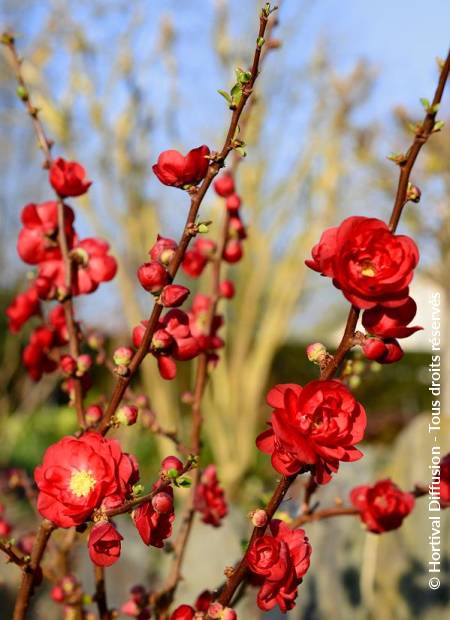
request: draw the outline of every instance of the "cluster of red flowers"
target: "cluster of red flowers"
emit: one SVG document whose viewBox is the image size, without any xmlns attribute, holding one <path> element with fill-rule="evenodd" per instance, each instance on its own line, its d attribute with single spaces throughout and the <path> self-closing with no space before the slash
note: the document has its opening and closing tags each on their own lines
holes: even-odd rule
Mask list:
<svg viewBox="0 0 450 620">
<path fill-rule="evenodd" d="M 217 475 L 216 465 L 208 465 L 202 473 L 200 482 L 197 486 L 194 503 L 195 510 L 201 514 L 203 523 L 218 527 L 223 519 L 228 513 L 228 509 L 224 494 L 224 490 L 220 487 Z"/>
<path fill-rule="evenodd" d="M 32 316 L 43 316 L 40 300 L 63 300 L 69 296 L 93 293 L 101 283 L 114 278 L 117 268 L 116 260 L 108 254 L 109 245 L 104 240 L 93 238 L 79 239 L 74 228 L 75 215 L 71 207 L 65 204 L 62 207 L 65 237 L 72 267 L 71 283 L 69 288 L 60 242 L 61 235 L 57 201 L 48 201 L 40 204 L 31 203 L 25 206 L 21 214 L 22 227 L 18 235 L 17 250 L 20 258 L 26 263 L 36 268 L 35 276 L 29 288 L 24 292 L 17 295 L 6 311 L 9 321 L 9 330 L 16 334 Z M 47 322 L 34 329 L 23 354 L 24 364 L 33 380 L 39 380 L 44 372 L 53 372 L 58 366 L 59 355 L 57 349 L 67 343 L 67 333 L 62 337 L 59 329 L 55 324 L 55 316 L 60 324 L 64 324 L 63 312 L 57 309 L 50 313 Z M 88 190 L 91 183 L 85 179 L 85 170 L 80 164 L 59 158 L 52 163 L 49 173 L 49 181 L 57 195 L 58 200 L 82 195 Z"/>
<path fill-rule="evenodd" d="M 133 487 L 139 482 L 139 471 L 135 457 L 123 452 L 118 441 L 110 440 L 90 430 L 78 438 L 68 436 L 47 448 L 42 464 L 35 469 L 35 479 L 39 491 L 37 507 L 41 515 L 60 527 L 66 528 L 80 525 L 91 519 L 95 522 L 88 539 L 89 553 L 92 561 L 99 566 L 111 566 L 120 557 L 122 536 L 106 515 L 106 511 L 121 506 L 128 500 L 133 498 Z M 172 532 L 172 524 L 175 518 L 173 500 L 173 488 L 160 480 L 154 484 L 152 499 L 141 503 L 132 514 L 135 525 L 145 544 L 160 547 Z M 168 457 L 162 464 L 162 472 L 175 472 L 175 478 L 183 469 L 182 463 L 175 457 Z"/>
<path fill-rule="evenodd" d="M 369 335 L 363 347 L 364 354 L 370 359 L 383 363 L 391 363 L 400 360 L 403 354 L 397 339 L 409 336 L 421 328 L 416 326 L 409 326 L 416 313 L 416 304 L 409 294 L 409 286 L 419 259 L 419 251 L 414 241 L 409 236 L 393 234 L 384 222 L 375 218 L 354 216 L 346 219 L 339 226 L 328 229 L 324 232 L 318 244 L 312 250 L 312 260 L 307 260 L 306 264 L 323 275 L 332 278 L 334 284 L 355 307 L 363 310 L 362 322 Z"/>
<path fill-rule="evenodd" d="M 249 568 L 255 576 L 253 582 L 260 586 L 257 598 L 258 607 L 265 611 L 270 610 L 277 604 L 283 613 L 294 607 L 297 594 L 297 588 L 309 567 L 312 550 L 304 531 L 300 529 L 293 530 L 280 520 L 271 520 L 270 525 L 270 534 L 257 538 L 250 547 L 247 558 Z"/>
</svg>

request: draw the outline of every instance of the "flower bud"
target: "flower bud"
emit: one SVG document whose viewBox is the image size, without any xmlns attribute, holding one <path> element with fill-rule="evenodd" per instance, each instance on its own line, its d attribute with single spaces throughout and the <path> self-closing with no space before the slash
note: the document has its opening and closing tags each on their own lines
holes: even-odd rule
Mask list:
<svg viewBox="0 0 450 620">
<path fill-rule="evenodd" d="M 158 261 L 164 265 L 168 266 L 177 248 L 177 244 L 175 240 L 158 235 L 157 240 L 150 250 L 149 254 L 152 261 Z"/>
<path fill-rule="evenodd" d="M 77 357 L 77 370 L 76 375 L 78 376 L 82 376 L 91 368 L 92 364 L 92 360 L 89 354 L 83 354 Z"/>
<path fill-rule="evenodd" d="M 113 355 L 113 360 L 116 365 L 121 366 L 129 366 L 130 363 L 133 356 L 133 351 L 130 347 L 122 346 L 116 349 Z"/>
<path fill-rule="evenodd" d="M 151 343 L 151 347 L 152 349 L 160 351 L 168 349 L 173 343 L 173 338 L 170 333 L 164 329 L 160 329 L 155 331 Z"/>
<path fill-rule="evenodd" d="M 147 291 L 153 293 L 159 293 L 163 287 L 167 284 L 169 278 L 168 273 L 164 266 L 160 263 L 156 261 L 150 261 L 152 262 L 145 263 L 138 268 L 137 275 L 141 285 Z"/>
<path fill-rule="evenodd" d="M 220 196 L 225 198 L 229 196 L 234 193 L 235 187 L 233 178 L 230 173 L 225 172 L 225 173 L 215 180 L 213 186 L 216 193 Z"/>
<path fill-rule="evenodd" d="M 134 406 L 130 405 L 125 405 L 120 407 L 117 412 L 115 416 L 118 423 L 124 426 L 130 426 L 135 424 L 137 420 L 138 414 L 138 408 Z"/>
<path fill-rule="evenodd" d="M 241 205 L 241 199 L 238 194 L 235 193 L 227 197 L 226 202 L 226 206 L 227 210 L 233 213 L 234 213 L 239 210 L 239 209 Z"/>
<path fill-rule="evenodd" d="M 85 414 L 85 420 L 88 426 L 94 426 L 99 423 L 103 416 L 103 410 L 101 406 L 97 404 L 92 404 L 87 407 Z"/>
<path fill-rule="evenodd" d="M 180 285 L 168 285 L 164 287 L 160 296 L 160 301 L 164 307 L 179 307 L 186 300 L 190 293 L 190 291 L 187 287 Z"/>
<path fill-rule="evenodd" d="M 367 338 L 362 347 L 363 352 L 366 358 L 370 360 L 378 361 L 384 357 L 387 353 L 387 349 L 385 344 L 382 339 L 376 338 Z"/>
<path fill-rule="evenodd" d="M 324 362 L 327 352 L 326 347 L 321 343 L 314 343 L 309 345 L 306 349 L 306 353 L 309 360 L 310 361 L 316 364 L 320 364 L 323 360 Z"/>
<path fill-rule="evenodd" d="M 251 520 L 252 520 L 252 524 L 256 527 L 263 527 L 267 524 L 268 516 L 265 510 L 261 509 L 259 509 L 253 512 Z"/>
<path fill-rule="evenodd" d="M 65 594 L 61 586 L 59 585 L 54 585 L 51 591 L 51 597 L 53 601 L 57 603 L 61 603 L 63 602 L 65 598 Z"/>
<path fill-rule="evenodd" d="M 234 283 L 230 280 L 225 280 L 221 282 L 220 281 L 219 289 L 219 293 L 220 297 L 227 299 L 231 299 L 233 298 L 235 294 L 235 290 Z"/>
<path fill-rule="evenodd" d="M 5 520 L 4 519 L 0 519 L 0 537 L 8 537 L 12 530 L 12 526 Z"/>
<path fill-rule="evenodd" d="M 72 594 L 76 589 L 78 586 L 78 582 L 74 575 L 66 575 L 61 579 L 60 584 L 65 594 L 68 595 Z"/>
<path fill-rule="evenodd" d="M 103 335 L 96 332 L 92 332 L 88 335 L 87 339 L 87 343 L 90 348 L 97 351 L 103 348 L 105 340 Z"/>
<path fill-rule="evenodd" d="M 227 262 L 232 264 L 237 262 L 241 259 L 243 255 L 243 251 L 241 243 L 235 239 L 230 239 L 226 244 L 223 254 L 223 259 Z"/>
<path fill-rule="evenodd" d="M 421 198 L 421 192 L 420 188 L 416 186 L 411 183 L 408 184 L 407 195 L 407 200 L 417 203 L 419 203 Z"/>
<path fill-rule="evenodd" d="M 61 356 L 59 364 L 62 371 L 66 376 L 73 376 L 77 369 L 77 362 L 72 356 L 67 354 Z"/>
<path fill-rule="evenodd" d="M 183 463 L 175 456 L 171 455 L 163 459 L 161 463 L 161 470 L 167 473 L 171 470 L 176 470 L 177 474 L 181 474 L 184 468 Z"/>
<path fill-rule="evenodd" d="M 161 514 L 165 514 L 171 512 L 173 508 L 173 501 L 172 497 L 168 494 L 163 492 L 158 492 L 152 499 L 152 505 L 155 511 Z"/>
<path fill-rule="evenodd" d="M 237 616 L 236 612 L 232 609 L 227 607 L 223 611 L 221 616 L 221 620 L 236 620 Z"/>
<path fill-rule="evenodd" d="M 213 602 L 209 607 L 207 613 L 210 617 L 211 618 L 216 619 L 220 619 L 223 610 L 223 606 L 219 603 L 217 602 Z"/>
</svg>

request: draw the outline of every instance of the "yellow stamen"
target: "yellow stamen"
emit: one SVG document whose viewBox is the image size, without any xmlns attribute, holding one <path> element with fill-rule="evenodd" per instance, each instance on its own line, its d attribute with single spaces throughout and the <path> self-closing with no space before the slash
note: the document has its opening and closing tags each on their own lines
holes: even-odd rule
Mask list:
<svg viewBox="0 0 450 620">
<path fill-rule="evenodd" d="M 81 470 L 73 473 L 70 480 L 69 487 L 73 494 L 79 497 L 84 497 L 88 495 L 96 485 L 96 480 L 90 471 L 85 471 Z"/>
<path fill-rule="evenodd" d="M 362 276 L 373 277 L 376 275 L 376 270 L 372 264 L 368 263 L 362 265 L 361 272 Z"/>
</svg>

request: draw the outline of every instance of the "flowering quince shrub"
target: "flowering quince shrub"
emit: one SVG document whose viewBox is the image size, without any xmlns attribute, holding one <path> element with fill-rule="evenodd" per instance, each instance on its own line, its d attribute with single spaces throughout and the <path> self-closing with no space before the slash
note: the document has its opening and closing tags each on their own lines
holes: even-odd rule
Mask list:
<svg viewBox="0 0 450 620">
<path fill-rule="evenodd" d="M 399 528 L 414 508 L 416 498 L 429 492 L 426 484 L 404 493 L 390 478 L 351 489 L 349 505 L 322 509 L 310 501 L 319 486 L 331 483 L 342 462 L 354 464 L 364 456 L 360 448 L 368 420 L 364 406 L 352 395 L 345 367 L 346 355 L 359 346 L 367 359 L 386 364 L 398 362 L 404 354 L 398 342 L 422 328 L 410 325 L 418 309 L 408 290 L 420 255 L 413 238 L 395 231 L 407 201 L 418 202 L 421 192 L 408 182 L 417 153 L 432 133 L 441 128 L 434 123 L 450 65 L 450 58 L 444 63 L 435 97 L 402 164 L 399 189 L 389 225 L 372 217 L 354 216 L 323 232 L 306 265 L 331 280 L 351 306 L 342 341 L 333 355 L 319 342 L 307 346 L 307 358 L 319 367 L 319 376 L 300 387 L 296 382 L 276 385 L 267 392 L 267 403 L 271 409 L 268 426 L 256 439 L 256 448 L 268 456 L 279 481 L 269 501 L 248 513 L 253 529 L 240 561 L 225 569 L 226 583 L 201 592 L 194 604 L 174 602 L 179 581 L 191 569 L 182 565 L 194 520 L 218 529 L 230 510 L 217 468 L 202 453 L 203 394 L 226 343 L 221 332 L 225 320 L 222 305 L 236 295 L 232 279 L 223 279 L 224 262 L 234 266 L 243 258 L 247 229 L 242 214 L 244 202 L 237 188 L 236 169 L 245 153 L 239 123 L 259 73 L 267 26 L 273 9 L 266 3 L 260 14 L 260 24 L 251 70 L 236 69 L 236 82 L 229 93 L 221 91 L 232 110 L 223 148 L 216 151 L 203 144 L 184 154 L 172 149 L 161 152 L 152 168 L 155 181 L 184 191 L 190 205 L 179 240 L 158 235 L 137 270 L 136 280 L 147 294 L 152 312 L 131 330 L 130 341 L 122 344 L 109 357 L 102 334 L 85 331 L 76 316 L 77 297 L 94 293 L 100 285 L 113 279 L 118 267 L 106 240 L 90 237 L 81 240 L 76 229 L 76 210 L 65 201 L 86 194 L 92 183 L 81 163 L 52 157 L 51 144 L 24 82 L 13 34 L 1 36 L 19 83 L 18 94 L 33 122 L 47 173 L 48 201 L 23 206 L 17 248 L 20 259 L 35 270 L 26 290 L 18 293 L 6 310 L 10 332 L 17 333 L 30 321 L 28 341 L 22 352 L 22 363 L 33 381 L 39 381 L 44 373 L 56 373 L 76 415 L 78 430 L 47 447 L 31 481 L 25 471 L 9 471 L 9 488 L 22 490 L 34 502 L 42 521 L 35 531 L 16 538 L 6 507 L 0 503 L 0 550 L 23 572 L 14 612 L 14 620 L 24 619 L 34 592 L 44 579 L 52 582 L 51 597 L 65 618 L 95 618 L 86 607 L 96 602 L 101 620 L 118 617 L 108 604 L 108 568 L 119 561 L 127 542 L 121 532 L 121 515 L 128 514 L 144 544 L 171 554 L 170 569 L 162 584 L 130 584 L 129 598 L 120 606 L 122 615 L 143 620 L 236 620 L 240 586 L 246 581 L 257 590 L 256 603 L 263 612 L 277 607 L 284 613 L 294 608 L 300 586 L 315 558 L 305 529 L 311 521 L 347 514 L 358 516 L 369 531 L 378 535 Z M 183 394 L 183 402 L 192 408 L 190 439 L 162 428 L 147 396 L 129 388 L 145 357 L 154 357 L 161 379 L 174 380 L 178 363 L 196 361 L 193 390 Z M 141 480 L 136 457 L 124 451 L 119 441 L 110 435 L 118 427 L 134 427 L 140 418 L 143 427 L 173 442 L 177 454 L 166 455 L 152 481 Z M 95 593 L 90 595 L 72 569 L 71 545 L 82 539 L 95 569 Z M 216 239 L 205 237 L 210 223 L 198 219 L 203 200 L 211 185 L 222 207 L 222 227 Z M 304 495 L 294 517 L 284 523 L 276 513 L 296 477 L 304 476 Z M 115 383 L 110 395 L 85 403 L 93 384 L 92 369 L 102 364 L 112 371 Z M 450 457 L 442 458 L 438 488 L 441 508 L 450 506 Z M 188 279 L 204 278 L 210 284 L 191 296 L 191 289 L 175 280 L 180 269 Z M 55 529 L 70 530 L 70 543 L 52 545 L 50 539 Z M 47 565 L 64 566 L 66 575 L 47 570 Z M 359 317 L 365 332 L 357 330 Z"/>
</svg>

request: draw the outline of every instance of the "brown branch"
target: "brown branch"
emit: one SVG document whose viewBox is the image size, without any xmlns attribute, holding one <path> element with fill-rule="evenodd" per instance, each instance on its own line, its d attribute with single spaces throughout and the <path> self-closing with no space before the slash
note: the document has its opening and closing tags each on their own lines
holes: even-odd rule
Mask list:
<svg viewBox="0 0 450 620">
<path fill-rule="evenodd" d="M 20 589 L 17 597 L 13 614 L 12 620 L 22 620 L 25 618 L 33 591 L 34 582 L 36 577 L 39 577 L 40 565 L 43 556 L 49 539 L 56 526 L 45 518 L 41 523 L 32 549 L 30 561 L 24 569 Z"/>
<path fill-rule="evenodd" d="M 255 527 L 253 531 L 246 551 L 243 557 L 237 566 L 228 578 L 224 587 L 217 599 L 223 606 L 227 606 L 241 583 L 245 580 L 248 574 L 247 556 L 250 548 L 257 539 L 264 535 L 267 525 L 260 527 Z M 297 474 L 287 477 L 283 477 L 278 484 L 274 492 L 265 509 L 268 517 L 267 523 L 269 523 L 285 496 L 292 483 L 296 478 Z M 204 620 L 211 620 L 208 614 Z"/>
<path fill-rule="evenodd" d="M 27 556 L 26 556 L 16 547 L 9 541 L 0 540 L 0 551 L 4 552 L 8 557 L 7 562 L 11 562 L 15 564 L 20 568 L 22 568 L 28 564 Z"/>
<path fill-rule="evenodd" d="M 53 161 L 51 151 L 53 143 L 47 136 L 39 115 L 39 109 L 32 103 L 27 85 L 22 74 L 22 62 L 16 49 L 14 35 L 5 32 L 1 38 L 1 43 L 5 45 L 18 87 L 17 93 L 31 119 L 33 128 L 44 157 L 43 168 L 49 170 Z M 76 265 L 73 265 L 70 257 L 65 228 L 63 198 L 55 192 L 57 199 L 58 229 L 58 243 L 60 248 L 65 274 L 66 297 L 62 304 L 64 308 L 65 317 L 68 334 L 70 354 L 76 359 L 79 354 L 79 337 L 78 328 L 74 318 L 74 311 L 72 299 L 72 285 Z M 74 376 L 74 402 L 78 423 L 81 428 L 85 428 L 82 387 L 80 378 Z"/>
<path fill-rule="evenodd" d="M 100 620 L 111 620 L 111 614 L 108 608 L 107 600 L 106 596 L 105 579 L 105 572 L 104 568 L 99 566 L 94 566 L 95 578 L 95 590 L 94 599 L 96 602 L 98 608 Z"/>
<path fill-rule="evenodd" d="M 182 577 L 181 570 L 195 515 L 195 499 L 196 491 L 200 478 L 200 471 L 196 470 L 192 477 L 192 488 L 184 506 L 179 529 L 173 545 L 173 557 L 171 566 L 164 585 L 154 598 L 155 611 L 158 619 L 163 620 L 169 607 L 173 600 L 177 586 Z M 201 405 L 204 393 L 208 380 L 208 354 L 204 352 L 199 357 L 197 364 L 192 407 L 191 453 L 200 456 L 202 420 Z M 211 291 L 210 295 L 211 301 L 205 323 L 205 332 L 212 336 L 214 318 L 216 313 L 220 297 L 220 289 L 221 269 L 223 262 L 223 254 L 227 240 L 229 230 L 230 216 L 229 211 L 225 210 L 215 256 L 212 265 Z M 273 48 L 266 44 L 262 49 L 257 45 L 252 65 L 251 74 L 256 76 L 268 51 Z M 261 21 L 259 36 L 265 35 L 269 42 L 273 28 L 277 22 L 275 16 L 271 16 L 268 20 Z M 241 135 L 245 135 L 245 129 L 248 124 L 251 110 L 256 100 L 252 97 L 242 116 L 239 127 Z M 231 173 L 235 175 L 238 164 L 243 158 L 234 150 L 231 167 Z"/>
<path fill-rule="evenodd" d="M 396 231 L 404 207 L 408 200 L 407 196 L 411 173 L 419 152 L 434 131 L 436 117 L 450 70 L 450 51 L 442 67 L 439 78 L 438 85 L 435 92 L 432 103 L 428 109 L 422 123 L 416 130 L 413 142 L 404 157 L 398 163 L 400 170 L 396 195 L 392 212 L 389 221 L 389 228 L 392 232 Z M 321 374 L 321 379 L 327 380 L 333 378 L 338 368 L 354 344 L 353 340 L 360 313 L 358 308 L 351 306 L 343 336 L 336 352 Z"/>
<path fill-rule="evenodd" d="M 190 241 L 197 233 L 195 221 L 204 197 L 212 182 L 224 164 L 229 153 L 233 150 L 235 137 L 241 115 L 251 94 L 258 75 L 261 55 L 261 46 L 256 45 L 251 71 L 251 80 L 243 86 L 241 98 L 237 106 L 233 111 L 228 131 L 222 149 L 211 157 L 211 163 L 204 179 L 198 188 L 194 188 L 191 192 L 191 205 L 182 236 L 169 268 L 170 279 L 173 280 L 181 264 Z M 162 311 L 162 306 L 156 302 L 149 319 L 142 341 L 131 362 L 127 376 L 118 378 L 110 401 L 98 429 L 102 434 L 108 431 L 111 419 L 120 403 L 129 384 L 147 354 Z M 268 21 L 263 14 L 260 18 L 260 26 L 257 40 L 263 39 Z"/>
</svg>

